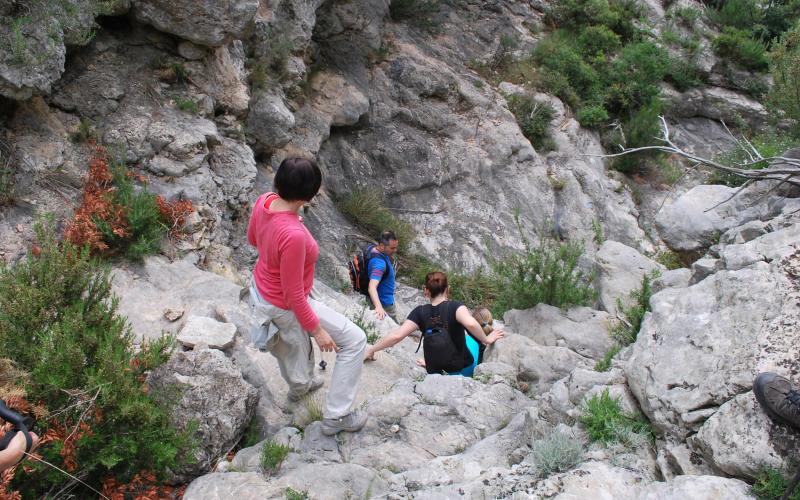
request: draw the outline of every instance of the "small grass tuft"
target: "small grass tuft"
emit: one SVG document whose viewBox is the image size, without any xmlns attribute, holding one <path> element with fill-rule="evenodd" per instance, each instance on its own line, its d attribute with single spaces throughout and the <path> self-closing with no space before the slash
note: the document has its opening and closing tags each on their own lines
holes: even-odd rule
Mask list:
<svg viewBox="0 0 800 500">
<path fill-rule="evenodd" d="M 349 317 L 350 320 L 365 332 L 368 344 L 373 345 L 379 340 L 380 334 L 375 324 L 372 322 L 365 319 L 365 314 L 368 312 L 366 307 L 362 309 L 361 313 Z"/>
<path fill-rule="evenodd" d="M 600 442 L 605 445 L 620 443 L 627 446 L 636 444 L 641 441 L 640 437 L 651 437 L 653 433 L 651 425 L 644 416 L 627 414 L 622 410 L 619 398 L 612 398 L 607 388 L 600 394 L 596 394 L 584 401 L 581 412 L 580 420 L 592 442 Z"/>
<path fill-rule="evenodd" d="M 368 232 L 368 234 L 376 236 L 385 230 L 392 230 L 398 238 L 399 254 L 403 254 L 407 252 L 410 244 L 416 235 L 411 225 L 395 216 L 385 205 L 381 196 L 378 191 L 367 189 L 357 189 L 338 200 L 336 204 L 340 211 L 354 223 Z"/>
<path fill-rule="evenodd" d="M 260 457 L 260 464 L 263 471 L 269 473 L 276 471 L 288 455 L 291 450 L 289 447 L 278 443 L 271 439 L 267 439 L 263 444 Z"/>
<path fill-rule="evenodd" d="M 309 498 L 307 491 L 298 491 L 290 487 L 287 487 L 284 493 L 286 500 L 308 500 Z"/>
<path fill-rule="evenodd" d="M 198 103 L 191 99 L 187 99 L 176 97 L 174 100 L 177 107 L 181 110 L 188 113 L 197 114 L 199 111 Z"/>
<path fill-rule="evenodd" d="M 679 255 L 675 252 L 671 250 L 667 249 L 658 253 L 655 258 L 656 261 L 664 266 L 669 270 L 673 270 L 678 269 L 685 267 Z"/>
<path fill-rule="evenodd" d="M 611 368 L 611 364 L 614 357 L 619 353 L 623 346 L 616 344 L 605 353 L 602 359 L 597 361 L 594 367 L 594 371 L 603 372 L 607 371 Z"/>
<path fill-rule="evenodd" d="M 625 306 L 620 299 L 617 300 L 617 312 L 620 322 L 612 329 L 611 336 L 622 345 L 626 346 L 634 342 L 638 334 L 645 315 L 650 309 L 649 301 L 652 294 L 652 281 L 658 276 L 659 272 L 654 272 L 643 275 L 640 288 L 631 292 L 630 296 L 635 302 L 630 306 Z"/>
<path fill-rule="evenodd" d="M 781 499 L 789 484 L 785 476 L 778 470 L 771 468 L 767 468 L 758 474 L 755 482 L 752 487 L 753 492 L 759 500 L 777 500 Z M 790 500 L 800 500 L 800 489 L 796 489 L 788 498 Z"/>
<path fill-rule="evenodd" d="M 69 135 L 70 141 L 76 144 L 81 144 L 96 141 L 99 137 L 93 122 L 89 119 L 85 118 L 81 118 L 78 126 L 76 130 Z"/>
<path fill-rule="evenodd" d="M 542 152 L 550 151 L 556 148 L 555 143 L 549 134 L 549 126 L 554 116 L 554 109 L 547 103 L 538 101 L 531 96 L 517 95 L 512 95 L 507 97 L 509 108 L 516 118 L 521 130 L 537 151 Z"/>
<path fill-rule="evenodd" d="M 541 439 L 533 441 L 532 446 L 531 454 L 536 466 L 537 473 L 541 478 L 545 478 L 557 473 L 563 472 L 573 467 L 579 463 L 583 456 L 583 447 L 581 442 L 573 437 L 557 431 L 553 431 L 547 436 Z"/>
</svg>

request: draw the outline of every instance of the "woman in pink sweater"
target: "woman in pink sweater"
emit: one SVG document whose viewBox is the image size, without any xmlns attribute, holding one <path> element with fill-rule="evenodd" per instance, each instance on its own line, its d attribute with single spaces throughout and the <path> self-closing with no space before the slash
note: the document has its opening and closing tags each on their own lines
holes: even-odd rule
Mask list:
<svg viewBox="0 0 800 500">
<path fill-rule="evenodd" d="M 337 353 L 324 413 L 323 432 L 330 436 L 342 430 L 353 432 L 361 429 L 366 421 L 366 415 L 358 411 L 351 411 L 357 391 L 366 339 L 364 332 L 348 318 L 310 297 L 319 249 L 315 240 L 303 223 L 299 210 L 319 192 L 322 178 L 320 169 L 313 161 L 300 158 L 288 158 L 281 163 L 274 179 L 275 193 L 263 193 L 255 202 L 248 227 L 248 242 L 258 249 L 259 256 L 254 267 L 250 290 L 251 304 L 258 327 L 271 323 L 277 327 L 277 333 L 268 338 L 265 348 L 277 358 L 282 375 L 289 386 L 289 399 L 294 402 L 323 385 L 322 377 L 314 378 L 314 356 L 310 338 L 314 338 L 321 351 Z"/>
</svg>

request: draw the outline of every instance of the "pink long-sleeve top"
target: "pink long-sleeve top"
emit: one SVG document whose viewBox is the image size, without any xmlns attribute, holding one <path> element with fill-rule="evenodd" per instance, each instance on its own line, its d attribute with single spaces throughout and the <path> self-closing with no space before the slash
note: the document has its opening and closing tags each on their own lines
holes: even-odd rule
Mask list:
<svg viewBox="0 0 800 500">
<path fill-rule="evenodd" d="M 254 276 L 257 288 L 263 298 L 277 307 L 293 311 L 303 329 L 307 331 L 314 331 L 319 324 L 319 319 L 309 305 L 307 299 L 313 285 L 314 273 L 319 250 L 316 242 L 297 214 L 291 211 L 273 211 L 268 208 L 279 197 L 273 193 L 264 193 L 256 200 L 249 222 L 247 234 L 249 243 L 258 249 L 259 255 L 254 268 Z"/>
</svg>

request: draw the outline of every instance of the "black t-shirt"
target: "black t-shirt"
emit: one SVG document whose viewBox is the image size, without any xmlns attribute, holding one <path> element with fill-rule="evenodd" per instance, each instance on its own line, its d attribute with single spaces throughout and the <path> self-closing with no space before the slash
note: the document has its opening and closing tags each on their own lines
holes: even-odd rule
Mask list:
<svg viewBox="0 0 800 500">
<path fill-rule="evenodd" d="M 447 317 L 442 319 L 442 322 L 446 324 L 448 332 L 457 350 L 461 352 L 467 352 L 465 333 L 465 328 L 456 319 L 456 310 L 465 304 L 460 302 L 447 300 L 435 306 L 429 304 L 418 306 L 408 315 L 407 319 L 413 321 L 421 330 L 435 322 L 435 318 L 446 313 Z"/>
</svg>

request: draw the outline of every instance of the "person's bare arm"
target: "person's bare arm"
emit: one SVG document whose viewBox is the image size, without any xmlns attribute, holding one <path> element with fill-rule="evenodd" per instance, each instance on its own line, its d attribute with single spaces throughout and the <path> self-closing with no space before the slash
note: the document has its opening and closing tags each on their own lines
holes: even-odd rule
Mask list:
<svg viewBox="0 0 800 500">
<path fill-rule="evenodd" d="M 0 471 L 2 471 L 12 467 L 20 461 L 24 456 L 27 443 L 24 434 L 18 431 L 16 435 L 11 441 L 5 450 L 0 451 Z M 37 447 L 39 442 L 38 436 L 35 433 L 31 432 L 29 434 L 32 440 L 32 446 L 29 453 L 33 453 Z"/>
<path fill-rule="evenodd" d="M 380 280 L 370 279 L 368 287 L 368 293 L 375 310 L 375 314 L 378 319 L 382 320 L 386 315 L 385 311 L 381 305 L 377 290 L 378 285 L 380 282 Z"/>
<path fill-rule="evenodd" d="M 490 345 L 505 335 L 503 329 L 495 329 L 488 335 L 485 334 L 480 324 L 472 316 L 466 306 L 462 305 L 456 310 L 456 320 L 468 330 L 473 336 L 476 339 L 484 345 Z"/>
<path fill-rule="evenodd" d="M 369 347 L 365 352 L 364 359 L 374 360 L 374 354 L 379 351 L 395 345 L 400 341 L 418 329 L 418 325 L 414 322 L 407 319 L 396 329 L 384 337 L 381 337 L 375 345 Z"/>
</svg>

